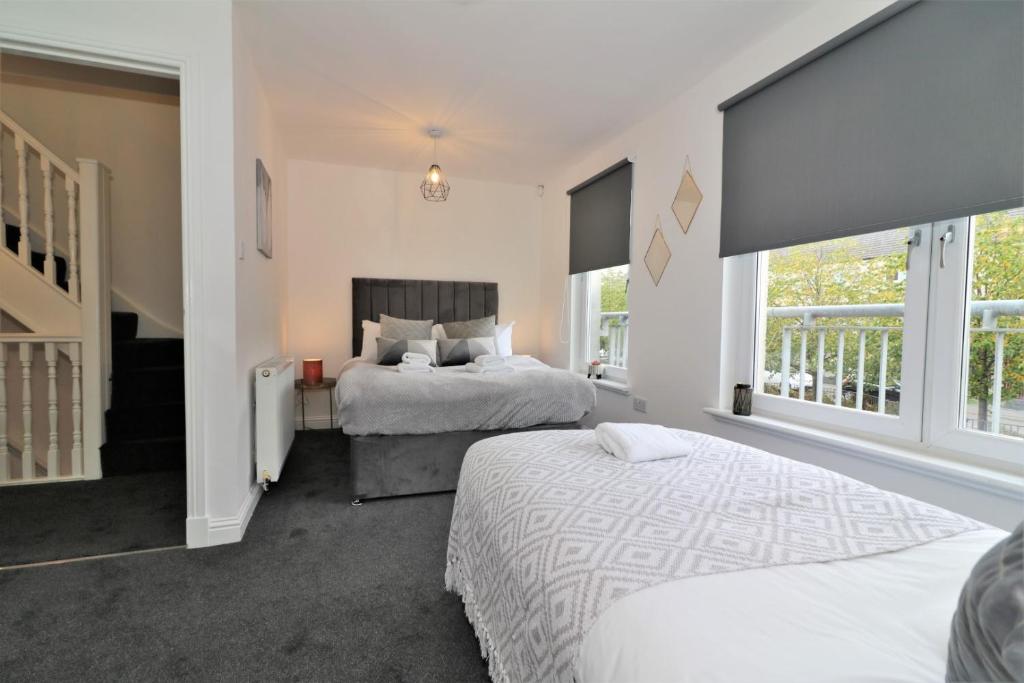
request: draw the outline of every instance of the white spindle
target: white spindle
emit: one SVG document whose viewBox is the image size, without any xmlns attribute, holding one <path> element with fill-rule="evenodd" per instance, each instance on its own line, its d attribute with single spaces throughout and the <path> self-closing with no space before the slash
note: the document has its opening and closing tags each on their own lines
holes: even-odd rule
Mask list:
<svg viewBox="0 0 1024 683">
<path fill-rule="evenodd" d="M 32 347 L 31 342 L 20 342 L 19 347 L 19 355 L 22 368 L 23 387 L 22 392 L 23 438 L 21 457 L 22 469 L 22 479 L 26 480 L 33 479 L 35 475 L 35 466 L 33 454 L 33 434 L 31 393 L 32 385 L 31 381 Z"/>
<path fill-rule="evenodd" d="M 865 330 L 861 329 L 858 334 L 858 356 L 856 382 L 856 409 L 861 410 L 863 406 L 864 364 L 865 366 L 865 350 L 866 334 Z"/>
<path fill-rule="evenodd" d="M 47 367 L 48 389 L 48 405 L 49 439 L 47 453 L 47 477 L 51 479 L 58 477 L 60 473 L 59 461 L 60 457 L 58 441 L 57 362 L 57 352 L 56 343 L 47 341 L 44 345 L 44 351 Z"/>
<path fill-rule="evenodd" d="M 18 179 L 18 198 L 20 229 L 20 237 L 18 255 L 23 264 L 30 264 L 31 254 L 31 248 L 29 240 L 29 206 L 27 160 L 27 151 L 25 141 L 21 136 L 15 134 L 15 148 L 17 157 Z"/>
<path fill-rule="evenodd" d="M 791 365 L 791 340 L 792 335 L 790 327 L 783 327 L 782 334 L 781 382 L 780 389 L 780 395 L 784 397 L 789 397 Z"/>
<path fill-rule="evenodd" d="M 994 364 L 992 398 L 992 415 L 990 423 L 992 433 L 999 434 L 1001 427 L 1001 395 L 1003 376 L 1003 364 L 1005 333 L 1000 331 L 995 333 L 994 360 Z"/>
<path fill-rule="evenodd" d="M 879 368 L 879 376 L 878 399 L 877 412 L 885 415 L 886 393 L 888 345 L 889 330 L 883 329 L 881 332 L 881 338 Z"/>
<path fill-rule="evenodd" d="M 806 326 L 801 326 L 800 331 L 800 352 L 799 367 L 798 390 L 798 398 L 803 401 L 805 394 L 806 359 L 807 343 L 807 338 L 808 332 Z"/>
<path fill-rule="evenodd" d="M 50 282 L 56 284 L 57 279 L 54 256 L 54 222 L 53 189 L 52 181 L 53 171 L 52 162 L 45 156 L 40 158 L 43 183 L 44 217 L 45 253 L 43 273 L 45 278 Z"/>
<path fill-rule="evenodd" d="M 78 251 L 78 219 L 76 207 L 77 203 L 76 183 L 71 177 L 67 177 L 65 184 L 68 208 L 68 291 L 71 298 L 75 301 L 79 301 L 79 274 Z"/>
<path fill-rule="evenodd" d="M 836 374 L 835 405 L 842 407 L 843 387 L 844 359 L 845 345 L 845 330 L 839 328 L 837 343 Z"/>
<path fill-rule="evenodd" d="M 7 439 L 7 408 L 6 385 L 6 363 L 7 365 L 6 345 L 0 340 L 0 481 L 7 481 L 10 479 L 9 460 L 9 451 Z"/>
<path fill-rule="evenodd" d="M 815 390 L 815 401 L 819 403 L 823 402 L 824 366 L 825 338 L 825 330 L 821 328 L 818 332 L 817 347 L 817 360 Z"/>
<path fill-rule="evenodd" d="M 624 367 L 628 361 L 629 353 L 629 326 L 627 320 L 622 329 L 622 361 L 621 365 Z"/>
<path fill-rule="evenodd" d="M 72 476 L 77 477 L 82 476 L 83 470 L 82 399 L 81 370 L 81 342 L 73 342 L 68 345 L 71 363 L 72 383 L 72 425 L 73 431 L 71 453 L 71 460 Z"/>
</svg>

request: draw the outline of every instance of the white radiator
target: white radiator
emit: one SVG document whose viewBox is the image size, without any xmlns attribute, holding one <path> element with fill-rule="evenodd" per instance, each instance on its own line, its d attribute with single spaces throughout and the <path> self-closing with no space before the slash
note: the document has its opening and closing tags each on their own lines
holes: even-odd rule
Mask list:
<svg viewBox="0 0 1024 683">
<path fill-rule="evenodd" d="M 295 431 L 294 374 L 292 358 L 278 357 L 257 366 L 255 371 L 256 479 L 266 489 L 269 483 L 278 481 L 294 438 Z"/>
</svg>

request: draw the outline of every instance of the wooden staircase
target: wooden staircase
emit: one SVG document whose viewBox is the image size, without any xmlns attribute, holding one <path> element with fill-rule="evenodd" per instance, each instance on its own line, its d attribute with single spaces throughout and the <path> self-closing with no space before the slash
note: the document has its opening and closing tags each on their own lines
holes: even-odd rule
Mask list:
<svg viewBox="0 0 1024 683">
<path fill-rule="evenodd" d="M 137 339 L 138 317 L 135 313 L 112 313 L 113 356 L 111 408 L 106 411 L 107 441 L 101 449 L 103 476 L 126 474 L 148 471 L 185 469 L 184 347 L 182 339 Z"/>
</svg>

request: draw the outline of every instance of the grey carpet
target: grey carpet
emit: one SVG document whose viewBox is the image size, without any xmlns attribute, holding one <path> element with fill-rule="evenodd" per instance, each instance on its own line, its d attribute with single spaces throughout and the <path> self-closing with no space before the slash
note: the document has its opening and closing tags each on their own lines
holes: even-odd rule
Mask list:
<svg viewBox="0 0 1024 683">
<path fill-rule="evenodd" d="M 443 590 L 446 544 L 453 494 L 440 494 L 367 502 L 361 509 L 349 506 L 344 438 L 336 432 L 300 432 L 281 481 L 260 502 L 243 543 L 200 550 L 176 550 L 65 565 L 0 572 L 0 674 L 4 680 L 170 680 L 486 681 L 486 668 L 459 599 Z"/>
<path fill-rule="evenodd" d="M 185 544 L 186 491 L 184 470 L 109 477 L 94 481 L 0 487 L 0 566 L 179 545 Z"/>
</svg>

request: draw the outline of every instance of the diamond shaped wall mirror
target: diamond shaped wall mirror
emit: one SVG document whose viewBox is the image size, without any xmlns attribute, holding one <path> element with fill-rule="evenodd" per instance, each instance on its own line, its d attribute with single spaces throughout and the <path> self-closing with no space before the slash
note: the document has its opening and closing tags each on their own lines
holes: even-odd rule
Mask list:
<svg viewBox="0 0 1024 683">
<path fill-rule="evenodd" d="M 644 261 L 655 285 L 658 286 L 665 270 L 671 257 L 671 252 L 666 241 L 661 227 L 660 216 L 656 220 L 655 231 L 644 259 Z"/>
<path fill-rule="evenodd" d="M 689 169 L 686 169 L 672 204 L 672 210 L 684 233 L 688 232 L 691 223 L 702 200 L 702 194 L 695 181 Z"/>
</svg>

